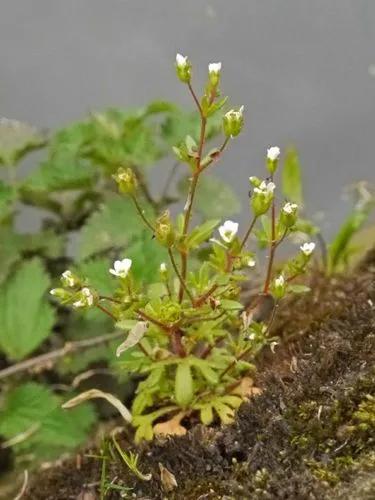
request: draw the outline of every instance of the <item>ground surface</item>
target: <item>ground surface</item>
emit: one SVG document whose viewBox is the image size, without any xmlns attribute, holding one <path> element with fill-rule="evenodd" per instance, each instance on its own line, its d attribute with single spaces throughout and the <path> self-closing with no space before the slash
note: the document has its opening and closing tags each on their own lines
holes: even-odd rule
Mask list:
<svg viewBox="0 0 375 500">
<path fill-rule="evenodd" d="M 122 462 L 113 460 L 107 465 L 106 478 L 118 485 L 133 488 L 126 498 L 161 499 L 302 499 L 369 500 L 375 498 L 375 259 L 373 251 L 352 276 L 318 282 L 314 292 L 290 305 L 280 313 L 277 331 L 288 342 L 273 355 L 265 355 L 260 364 L 262 368 L 258 383 L 264 392 L 240 408 L 235 424 L 227 427 L 206 429 L 196 426 L 184 437 L 156 441 L 138 450 L 142 473 L 152 472 L 152 481 L 139 481 Z M 72 460 L 43 472 L 32 481 L 28 492 L 23 498 L 35 500 L 99 499 L 101 460 L 88 457 L 82 453 L 80 461 Z M 168 490 L 168 471 L 174 475 L 178 486 Z M 118 490 L 111 490 L 106 499 L 121 498 Z M 161 481 L 160 463 L 164 472 Z M 123 442 L 124 449 L 130 447 Z"/>
</svg>

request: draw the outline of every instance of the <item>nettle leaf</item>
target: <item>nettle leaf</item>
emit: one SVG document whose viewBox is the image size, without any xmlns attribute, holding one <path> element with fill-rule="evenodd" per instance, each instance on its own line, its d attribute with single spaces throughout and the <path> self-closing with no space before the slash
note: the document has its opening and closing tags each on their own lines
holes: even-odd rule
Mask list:
<svg viewBox="0 0 375 500">
<path fill-rule="evenodd" d="M 194 387 L 192 374 L 190 364 L 187 362 L 182 361 L 177 365 L 175 379 L 175 398 L 178 405 L 185 407 L 189 405 L 194 396 Z"/>
<path fill-rule="evenodd" d="M 97 253 L 106 251 L 112 248 L 121 248 L 128 244 L 135 237 L 140 235 L 144 229 L 143 225 L 139 220 L 139 216 L 136 212 L 132 203 L 129 199 L 116 196 L 110 200 L 91 216 L 83 228 L 80 236 L 79 255 L 80 259 L 85 259 Z"/>
<path fill-rule="evenodd" d="M 194 206 L 195 211 L 204 217 L 220 217 L 236 214 L 240 211 L 240 203 L 237 197 L 231 187 L 217 177 L 210 175 L 202 175 L 196 191 Z M 189 183 L 187 177 L 179 183 L 178 189 L 183 196 L 186 196 L 189 187 Z"/>
<path fill-rule="evenodd" d="M 33 149 L 38 148 L 44 145 L 46 141 L 45 136 L 38 130 L 29 124 L 5 118 L 0 118 L 0 164 L 9 165 L 13 165 L 27 152 Z"/>
<path fill-rule="evenodd" d="M 45 293 L 49 285 L 49 279 L 39 260 L 34 259 L 23 264 L 2 288 L 0 295 L 0 345 L 3 351 L 12 359 L 21 359 L 33 351 L 49 335 L 55 319 L 53 309 L 46 300 Z"/>
<path fill-rule="evenodd" d="M 162 124 L 161 129 L 161 133 L 162 137 L 169 145 L 174 146 L 184 141 L 186 136 L 191 136 L 195 141 L 199 141 L 200 127 L 200 118 L 196 112 L 187 112 L 179 110 L 169 114 Z M 222 125 L 221 122 L 221 118 L 219 114 L 216 114 L 209 118 L 206 129 L 206 139 L 208 140 L 216 136 L 220 133 Z"/>
<path fill-rule="evenodd" d="M 12 187 L 8 185 L 4 182 L 0 180 L 0 221 L 4 220 L 11 213 L 12 205 L 16 198 L 16 191 Z"/>
<path fill-rule="evenodd" d="M 59 258 L 63 253 L 65 243 L 65 239 L 63 235 L 57 233 L 51 229 L 48 229 L 40 232 L 20 235 L 21 243 L 20 247 L 22 251 L 27 252 L 27 254 L 36 254 L 45 256 L 51 258 Z"/>
<path fill-rule="evenodd" d="M 66 412 L 60 408 L 60 399 L 46 385 L 30 382 L 19 386 L 5 394 L 0 413 L 0 434 L 6 438 L 11 439 L 23 433 L 30 433 L 26 439 L 15 446 L 21 451 L 30 452 L 41 458 L 61 455 L 61 448 L 68 449 L 76 447 L 87 439 L 87 432 L 95 420 L 95 415 L 91 406 L 85 405 L 70 412 Z"/>
<path fill-rule="evenodd" d="M 107 258 L 98 258 L 80 263 L 78 270 L 78 275 L 85 277 L 90 285 L 96 289 L 101 293 L 105 295 L 109 295 L 113 294 L 116 288 L 116 282 L 113 278 L 109 271 L 112 266 L 112 262 Z"/>
<path fill-rule="evenodd" d="M 0 249 L 0 285 L 8 275 L 12 268 L 13 264 L 15 264 L 21 257 L 20 251 L 21 237 L 20 235 L 13 232 L 11 228 L 7 226 L 2 226 L 4 227 L 0 227 L 0 242 L 1 240 Z"/>
<path fill-rule="evenodd" d="M 150 231 L 142 229 L 142 222 L 139 222 L 142 232 L 132 240 L 126 250 L 126 257 L 131 258 L 132 260 L 132 273 L 137 279 L 146 283 L 152 282 L 158 274 L 160 264 L 168 258 L 166 250 L 152 236 Z"/>
<path fill-rule="evenodd" d="M 80 159 L 69 151 L 64 152 L 60 152 L 41 164 L 38 169 L 32 172 L 22 185 L 22 189 L 27 193 L 28 191 L 47 192 L 55 191 L 72 190 L 91 187 L 95 179 L 95 171 L 87 160 Z"/>
<path fill-rule="evenodd" d="M 289 148 L 286 153 L 284 164 L 282 171 L 282 189 L 284 196 L 292 202 L 302 205 L 303 203 L 302 180 L 301 167 L 297 151 L 293 148 Z"/>
</svg>

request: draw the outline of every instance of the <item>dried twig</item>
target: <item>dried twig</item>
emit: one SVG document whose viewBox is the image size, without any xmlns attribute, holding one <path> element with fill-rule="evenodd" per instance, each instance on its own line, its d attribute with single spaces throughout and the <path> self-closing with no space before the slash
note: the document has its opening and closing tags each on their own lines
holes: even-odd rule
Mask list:
<svg viewBox="0 0 375 500">
<path fill-rule="evenodd" d="M 78 341 L 67 342 L 64 346 L 59 349 L 28 359 L 10 366 L 0 371 L 0 380 L 21 372 L 33 369 L 38 369 L 42 370 L 48 368 L 59 359 L 66 355 L 77 351 L 83 349 L 95 346 L 118 338 L 124 335 L 124 332 L 115 332 L 113 333 L 95 337 Z"/>
</svg>

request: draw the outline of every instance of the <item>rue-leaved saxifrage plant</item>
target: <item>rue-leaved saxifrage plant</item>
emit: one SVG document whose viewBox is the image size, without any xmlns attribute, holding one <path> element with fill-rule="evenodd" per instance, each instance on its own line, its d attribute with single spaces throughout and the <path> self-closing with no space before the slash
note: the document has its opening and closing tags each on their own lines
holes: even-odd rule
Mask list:
<svg viewBox="0 0 375 500">
<path fill-rule="evenodd" d="M 273 341 L 270 330 L 278 302 L 289 293 L 305 291 L 306 287 L 291 282 L 305 271 L 315 246 L 313 242 L 304 243 L 294 257 L 285 263 L 276 276 L 274 271 L 275 255 L 278 248 L 298 227 L 298 204 L 288 201 L 280 205 L 276 195 L 275 177 L 279 164 L 280 151 L 278 147 L 269 147 L 266 160 L 267 179 L 250 177 L 251 192 L 248 226 L 241 231 L 237 222 L 213 219 L 194 226 L 193 219 L 196 190 L 202 178 L 209 175 L 233 139 L 242 132 L 245 108 L 231 109 L 222 115 L 223 142 L 220 147 L 206 151 L 206 128 L 211 116 L 223 108 L 227 100 L 220 94 L 221 63 L 209 64 L 208 79 L 202 96 L 198 97 L 191 84 L 192 65 L 185 56 L 176 55 L 177 77 L 185 84 L 193 99 L 200 117 L 199 142 L 188 135 L 184 142 L 174 147 L 175 154 L 190 172 L 189 189 L 183 211 L 173 219 L 167 210 L 154 217 L 142 208 L 137 177 L 131 168 L 119 168 L 113 177 L 121 193 L 132 201 L 155 246 L 165 249 L 166 261 L 160 263 L 159 276 L 155 276 L 155 282 L 145 286 L 132 275 L 132 259 L 126 258 L 115 261 L 110 272 L 118 282 L 116 292 L 110 296 L 103 295 L 82 277 L 68 270 L 61 276 L 62 287 L 50 291 L 58 300 L 79 310 L 98 308 L 113 319 L 117 327 L 128 332 L 123 343 L 118 346 L 119 365 L 122 370 L 140 374 L 143 378 L 138 386 L 130 414 L 119 400 L 117 404 L 125 419 L 131 421 L 136 430 L 136 440 L 151 439 L 155 433 L 183 433 L 187 430 L 181 424 L 182 419 L 197 414 L 203 424 L 209 425 L 217 416 L 223 424 L 232 422 L 235 410 L 254 391 L 249 374 L 254 370 L 253 359 L 260 349 Z M 264 265 L 264 279 L 253 302 L 246 308 L 241 301 L 241 283 L 257 276 L 257 257 L 249 247 L 249 236 L 254 235 L 267 240 L 268 255 Z M 100 396 L 109 399 L 110 395 L 91 390 L 67 402 L 64 407 L 71 407 L 84 400 Z M 266 299 L 273 304 L 272 313 L 262 318 L 258 312 Z M 263 228 L 256 229 L 261 219 Z"/>
</svg>

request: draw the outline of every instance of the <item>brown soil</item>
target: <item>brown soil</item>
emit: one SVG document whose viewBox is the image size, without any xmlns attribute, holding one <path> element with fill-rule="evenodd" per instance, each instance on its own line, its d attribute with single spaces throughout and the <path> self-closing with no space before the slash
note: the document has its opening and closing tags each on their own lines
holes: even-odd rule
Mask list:
<svg viewBox="0 0 375 500">
<path fill-rule="evenodd" d="M 375 252 L 373 251 L 350 278 L 319 279 L 313 293 L 296 300 L 281 311 L 275 331 L 287 341 L 274 355 L 264 354 L 258 384 L 263 387 L 263 393 L 241 407 L 234 424 L 223 428 L 194 427 L 186 436 L 155 441 L 139 448 L 139 467 L 143 473 L 152 473 L 152 481 L 139 480 L 118 457 L 107 462 L 106 480 L 132 488 L 126 497 L 121 497 L 119 491 L 111 490 L 105 498 L 180 499 L 294 499 L 330 499 L 375 499 Z M 101 460 L 83 455 L 79 468 L 75 459 L 40 473 L 34 478 L 24 498 L 35 500 L 100 499 Z M 178 486 L 168 491 L 162 485 L 159 463 L 174 474 Z M 125 450 L 130 447 L 123 439 L 122 445 Z M 99 454 L 99 450 L 90 450 L 92 454 Z"/>
</svg>

